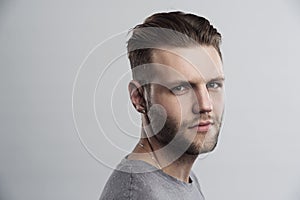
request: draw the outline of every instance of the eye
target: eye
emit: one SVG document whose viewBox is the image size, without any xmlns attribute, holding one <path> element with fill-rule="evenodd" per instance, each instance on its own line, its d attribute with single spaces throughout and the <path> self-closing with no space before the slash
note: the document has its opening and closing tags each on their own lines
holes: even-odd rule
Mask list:
<svg viewBox="0 0 300 200">
<path fill-rule="evenodd" d="M 207 83 L 207 88 L 217 89 L 222 87 L 224 85 L 222 83 L 216 82 L 215 81 Z"/>
<path fill-rule="evenodd" d="M 180 85 L 181 86 L 177 86 L 172 89 L 172 91 L 182 91 L 186 88 L 184 86 Z"/>
<path fill-rule="evenodd" d="M 188 92 L 186 91 L 190 88 L 189 87 L 188 85 L 178 85 L 178 86 L 171 88 L 171 92 L 172 92 L 177 95 L 184 94 L 182 93 Z"/>
</svg>

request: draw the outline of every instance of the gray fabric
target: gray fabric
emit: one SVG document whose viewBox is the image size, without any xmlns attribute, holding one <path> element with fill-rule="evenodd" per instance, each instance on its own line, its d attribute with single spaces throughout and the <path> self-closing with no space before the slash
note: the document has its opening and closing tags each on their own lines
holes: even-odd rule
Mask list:
<svg viewBox="0 0 300 200">
<path fill-rule="evenodd" d="M 205 200 L 201 192 L 200 186 L 195 174 L 191 171 L 190 178 L 190 182 L 188 183 L 179 180 L 171 176 L 166 174 L 161 170 L 159 170 L 153 166 L 143 161 L 139 160 L 129 160 L 125 157 L 113 172 L 107 182 L 101 195 L 100 200 L 170 200 Z"/>
</svg>

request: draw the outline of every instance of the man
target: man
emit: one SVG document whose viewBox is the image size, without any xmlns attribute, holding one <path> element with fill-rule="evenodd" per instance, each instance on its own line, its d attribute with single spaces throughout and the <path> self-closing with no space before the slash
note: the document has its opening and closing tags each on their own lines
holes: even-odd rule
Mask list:
<svg viewBox="0 0 300 200">
<path fill-rule="evenodd" d="M 224 107 L 224 76 L 222 66 L 222 58 L 220 49 L 221 35 L 205 18 L 180 12 L 170 12 L 168 13 L 158 13 L 149 17 L 141 24 L 134 28 L 127 47 L 133 78 L 128 87 L 131 101 L 136 110 L 141 114 L 142 122 L 141 137 L 138 143 L 131 153 L 124 158 L 114 171 L 106 184 L 100 199 L 128 199 L 132 200 L 139 199 L 145 200 L 150 199 L 159 199 L 163 200 L 170 199 L 204 199 L 197 178 L 191 169 L 194 162 L 200 154 L 212 151 L 216 146 L 221 126 Z"/>
</svg>

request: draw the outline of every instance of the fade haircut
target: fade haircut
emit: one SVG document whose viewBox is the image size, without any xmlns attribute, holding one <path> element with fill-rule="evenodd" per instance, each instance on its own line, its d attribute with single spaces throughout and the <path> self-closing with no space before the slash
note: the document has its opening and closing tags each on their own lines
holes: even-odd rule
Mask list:
<svg viewBox="0 0 300 200">
<path fill-rule="evenodd" d="M 132 29 L 132 34 L 127 43 L 127 52 L 131 67 L 133 79 L 134 79 L 144 84 L 145 74 L 149 74 L 143 71 L 148 67 L 142 67 L 143 70 L 133 70 L 138 66 L 142 66 L 146 64 L 152 63 L 152 52 L 156 49 L 171 47 L 191 47 L 199 45 L 206 46 L 212 46 L 216 49 L 222 61 L 222 55 L 220 50 L 221 34 L 212 26 L 208 20 L 203 17 L 178 11 L 174 12 L 169 12 L 157 13 L 147 18 L 143 23 L 136 26 Z"/>
</svg>

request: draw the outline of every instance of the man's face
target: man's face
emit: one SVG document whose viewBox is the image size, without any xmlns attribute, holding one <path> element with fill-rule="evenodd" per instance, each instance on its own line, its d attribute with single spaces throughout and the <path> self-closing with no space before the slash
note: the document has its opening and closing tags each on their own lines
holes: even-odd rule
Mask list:
<svg viewBox="0 0 300 200">
<path fill-rule="evenodd" d="M 180 149 L 180 146 L 185 146 L 184 153 L 195 155 L 212 151 L 216 146 L 221 125 L 224 107 L 224 78 L 221 60 L 216 50 L 211 46 L 197 46 L 199 47 L 175 48 L 171 48 L 167 50 L 154 50 L 152 60 L 155 65 L 153 68 L 155 76 L 152 78 L 148 103 L 149 109 L 148 116 L 153 133 L 159 142 L 163 145 L 169 144 L 176 137 L 179 142 L 172 148 Z"/>
</svg>

